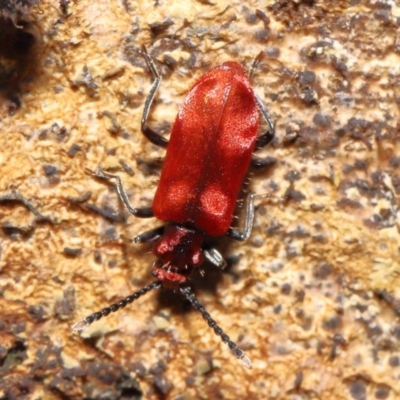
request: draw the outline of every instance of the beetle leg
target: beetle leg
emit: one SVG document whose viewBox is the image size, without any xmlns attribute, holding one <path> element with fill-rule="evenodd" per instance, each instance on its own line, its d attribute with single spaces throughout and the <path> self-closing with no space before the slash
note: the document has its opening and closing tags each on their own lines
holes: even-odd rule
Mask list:
<svg viewBox="0 0 400 400">
<path fill-rule="evenodd" d="M 263 117 L 267 123 L 269 127 L 269 130 L 257 138 L 256 146 L 256 150 L 262 148 L 268 144 L 272 141 L 275 135 L 275 128 L 268 110 L 265 106 L 260 98 L 255 93 L 255 98 L 260 111 Z"/>
<path fill-rule="evenodd" d="M 272 133 L 269 131 L 268 131 L 257 137 L 256 142 L 255 151 L 260 149 L 264 147 L 270 143 L 273 139 L 274 137 L 274 133 Z"/>
<path fill-rule="evenodd" d="M 165 228 L 165 226 L 161 226 L 159 227 L 158 227 L 142 233 L 133 238 L 133 242 L 137 244 L 142 243 L 143 243 L 155 240 L 160 237 L 163 233 Z"/>
<path fill-rule="evenodd" d="M 100 169 L 93 171 L 87 168 L 86 167 L 86 171 L 90 173 L 94 176 L 103 179 L 109 180 L 116 179 L 116 186 L 118 194 L 120 199 L 131 214 L 137 217 L 142 218 L 149 218 L 154 216 L 153 212 L 151 207 L 147 207 L 133 208 L 130 203 L 129 199 L 124 188 L 121 180 L 119 176 L 110 174 L 105 172 Z"/>
<path fill-rule="evenodd" d="M 273 165 L 276 164 L 277 160 L 275 157 L 270 156 L 262 157 L 258 157 L 253 155 L 251 161 L 251 167 L 256 168 L 265 168 Z"/>
<path fill-rule="evenodd" d="M 231 238 L 238 241 L 244 241 L 249 238 L 253 228 L 254 216 L 255 211 L 254 200 L 256 196 L 255 194 L 249 194 L 247 201 L 246 214 L 245 223 L 245 227 L 244 231 L 240 231 L 239 229 L 231 228 L 227 231 L 226 235 Z"/>
<path fill-rule="evenodd" d="M 268 131 L 257 137 L 256 143 L 255 150 L 262 148 L 269 144 L 275 136 L 275 128 L 271 118 L 269 112 L 262 102 L 260 98 L 255 94 L 256 101 L 261 113 L 266 121 L 269 127 Z M 275 164 L 276 160 L 270 156 L 262 157 L 257 157 L 253 155 L 251 162 L 251 167 L 262 168 Z"/>
<path fill-rule="evenodd" d="M 219 252 L 214 248 L 209 248 L 211 249 L 204 249 L 203 253 L 206 259 L 211 263 L 217 267 L 223 269 L 225 268 L 227 264 L 225 260 Z"/>
<path fill-rule="evenodd" d="M 155 131 L 148 127 L 146 123 L 155 95 L 159 87 L 161 81 L 161 77 L 157 70 L 153 61 L 151 57 L 148 53 L 145 47 L 143 45 L 141 54 L 143 55 L 150 70 L 153 76 L 154 80 L 151 87 L 148 95 L 146 99 L 141 120 L 141 130 L 148 140 L 154 144 L 165 148 L 168 144 L 168 140 Z"/>
</svg>

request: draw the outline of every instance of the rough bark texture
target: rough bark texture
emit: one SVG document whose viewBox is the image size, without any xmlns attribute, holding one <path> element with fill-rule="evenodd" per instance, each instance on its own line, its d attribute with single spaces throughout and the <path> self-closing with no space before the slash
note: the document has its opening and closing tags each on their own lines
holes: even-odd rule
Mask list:
<svg viewBox="0 0 400 400">
<path fill-rule="evenodd" d="M 5 10 L 0 28 L 0 293 L 0 399 L 63 399 L 398 399 L 400 395 L 400 276 L 399 253 L 400 136 L 399 125 L 400 87 L 400 8 L 392 1 L 187 1 L 43 1 L 39 2 L 0 2 Z M 195 79 L 221 61 L 236 60 L 248 67 L 261 50 L 266 54 L 253 73 L 254 88 L 269 109 L 277 127 L 277 139 L 261 153 L 270 156 L 270 167 L 249 175 L 248 189 L 260 195 L 253 234 L 244 245 L 222 239 L 218 247 L 231 263 L 224 274 L 205 264 L 205 276 L 193 279 L 198 298 L 222 328 L 247 351 L 253 362 L 252 371 L 244 369 L 194 311 L 176 294 L 166 291 L 150 293 L 128 307 L 93 324 L 81 335 L 71 332 L 71 324 L 151 282 L 151 245 L 134 245 L 127 239 L 159 225 L 156 220 L 140 220 L 127 214 L 112 187 L 84 172 L 98 167 L 121 176 L 133 205 L 151 205 L 164 152 L 148 142 L 140 133 L 140 117 L 152 78 L 138 49 L 145 44 L 164 78 L 149 123 L 167 135 L 180 102 Z M 23 12 L 10 9 L 24 5 Z"/>
</svg>

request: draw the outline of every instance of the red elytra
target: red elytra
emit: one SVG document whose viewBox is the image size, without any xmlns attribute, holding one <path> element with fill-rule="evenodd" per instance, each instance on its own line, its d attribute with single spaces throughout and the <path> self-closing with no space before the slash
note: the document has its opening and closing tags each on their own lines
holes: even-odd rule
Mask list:
<svg viewBox="0 0 400 400">
<path fill-rule="evenodd" d="M 259 113 L 253 90 L 241 65 L 235 62 L 225 62 L 202 76 L 191 89 L 181 107 L 174 123 L 160 179 L 153 203 L 154 215 L 160 220 L 188 225 L 212 236 L 223 236 L 230 227 L 239 192 L 249 167 L 259 128 Z"/>
<path fill-rule="evenodd" d="M 90 315 L 73 326 L 73 330 L 78 330 L 132 302 L 154 288 L 167 287 L 180 291 L 228 346 L 245 367 L 251 368 L 251 361 L 245 354 L 223 331 L 199 302 L 188 285 L 193 271 L 202 265 L 204 256 L 212 263 L 219 267 L 225 267 L 225 261 L 216 249 L 203 247 L 205 238 L 227 235 L 237 240 L 246 240 L 250 234 L 254 215 L 254 195 L 250 195 L 248 201 L 245 233 L 230 227 L 232 221 L 237 200 L 245 175 L 249 168 L 255 147 L 262 147 L 271 141 L 274 135 L 274 127 L 268 112 L 254 93 L 248 77 L 239 62 L 225 62 L 206 73 L 193 85 L 180 108 L 172 130 L 169 142 L 146 125 L 150 108 L 161 79 L 150 56 L 144 49 L 143 54 L 155 78 L 144 108 L 142 119 L 142 131 L 149 140 L 158 145 L 168 148 L 152 208 L 133 208 L 118 176 L 112 175 L 99 170 L 90 172 L 98 178 L 116 179 L 119 196 L 129 211 L 135 216 L 145 218 L 153 216 L 166 223 L 166 227 L 160 227 L 136 236 L 133 241 L 139 243 L 155 240 L 153 251 L 157 258 L 153 266 L 153 274 L 158 280 L 118 302 Z M 260 111 L 269 125 L 269 131 L 258 137 Z"/>
</svg>

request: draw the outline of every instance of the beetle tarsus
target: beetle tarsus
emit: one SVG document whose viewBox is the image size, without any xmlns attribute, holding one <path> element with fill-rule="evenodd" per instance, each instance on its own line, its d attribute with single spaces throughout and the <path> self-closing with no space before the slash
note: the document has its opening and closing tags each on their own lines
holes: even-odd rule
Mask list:
<svg viewBox="0 0 400 400">
<path fill-rule="evenodd" d="M 78 332 L 83 330 L 87 327 L 89 326 L 89 325 L 86 320 L 87 319 L 85 319 L 78 322 L 77 322 L 71 326 L 71 330 Z"/>
<path fill-rule="evenodd" d="M 226 260 L 222 257 L 222 255 L 214 248 L 210 248 L 208 249 L 204 249 L 203 254 L 204 252 L 204 255 L 207 260 L 218 268 L 222 269 L 222 270 L 226 268 L 227 264 Z"/>
<path fill-rule="evenodd" d="M 230 228 L 226 234 L 230 238 L 241 242 L 245 241 L 249 238 L 253 228 L 255 209 L 254 200 L 256 196 L 255 194 L 250 194 L 247 199 L 246 213 L 245 222 L 245 228 L 243 232 L 238 229 Z"/>
</svg>

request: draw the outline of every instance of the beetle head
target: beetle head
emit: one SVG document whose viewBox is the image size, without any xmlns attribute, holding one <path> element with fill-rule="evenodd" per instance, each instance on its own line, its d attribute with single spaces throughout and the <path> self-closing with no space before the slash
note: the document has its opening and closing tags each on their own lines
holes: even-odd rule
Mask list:
<svg viewBox="0 0 400 400">
<path fill-rule="evenodd" d="M 204 235 L 196 231 L 184 227 L 170 224 L 166 226 L 163 236 L 155 243 L 153 250 L 158 259 L 153 266 L 153 273 L 158 279 L 164 283 L 183 283 L 188 280 L 193 268 L 198 267 L 202 264 L 203 260 L 202 249 L 201 247 L 204 239 Z"/>
</svg>

